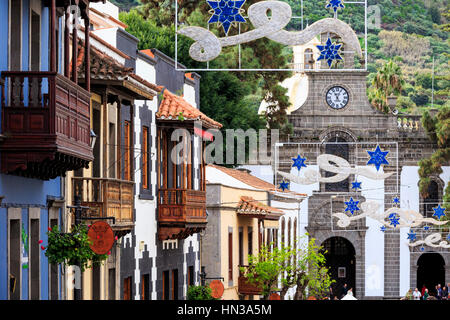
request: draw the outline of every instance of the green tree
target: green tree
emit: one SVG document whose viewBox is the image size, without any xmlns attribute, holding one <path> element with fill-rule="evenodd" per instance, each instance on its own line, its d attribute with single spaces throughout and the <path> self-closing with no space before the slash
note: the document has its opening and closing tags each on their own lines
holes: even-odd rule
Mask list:
<svg viewBox="0 0 450 320">
<path fill-rule="evenodd" d="M 429 184 L 430 184 L 432 175 L 438 175 L 442 173 L 442 166 L 448 166 L 450 163 L 450 105 L 448 102 L 433 118 L 428 111 L 425 111 L 422 117 L 422 124 L 433 143 L 437 144 L 437 148 L 433 154 L 428 158 L 423 159 L 419 161 L 419 174 L 420 178 L 419 185 L 419 189 L 422 197 L 427 197 Z M 443 200 L 444 206 L 448 208 L 450 204 L 450 183 L 445 190 Z"/>
<path fill-rule="evenodd" d="M 384 112 L 388 112 L 388 97 L 392 95 L 400 95 L 405 82 L 403 78 L 401 69 L 396 63 L 390 60 L 381 67 L 378 71 L 372 82 L 372 84 L 375 90 L 378 91 L 375 95 L 377 98 L 377 103 L 375 107 Z"/>
<path fill-rule="evenodd" d="M 187 300 L 216 300 L 218 299 L 212 297 L 211 293 L 212 291 L 210 287 L 208 286 L 204 286 L 198 285 L 200 286 L 189 286 L 188 290 L 187 291 Z"/>
<path fill-rule="evenodd" d="M 249 255 L 249 267 L 241 269 L 248 281 L 262 289 L 262 295 L 266 298 L 274 291 L 280 291 L 280 296 L 284 299 L 288 290 L 296 286 L 296 291 L 294 300 L 299 300 L 306 299 L 308 294 L 314 296 L 319 299 L 323 298 L 327 295 L 329 288 L 334 281 L 330 277 L 327 269 L 325 265 L 325 258 L 322 251 L 322 247 L 316 245 L 313 237 L 307 243 L 301 247 L 293 246 L 286 246 L 282 243 L 279 247 L 267 246 L 263 246 L 257 255 Z"/>
</svg>

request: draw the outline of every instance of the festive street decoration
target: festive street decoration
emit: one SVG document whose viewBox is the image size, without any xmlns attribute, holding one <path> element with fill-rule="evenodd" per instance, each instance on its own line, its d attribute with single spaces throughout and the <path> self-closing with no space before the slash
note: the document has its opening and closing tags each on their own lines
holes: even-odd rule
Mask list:
<svg viewBox="0 0 450 320">
<path fill-rule="evenodd" d="M 196 26 L 191 26 L 185 27 L 178 31 L 179 34 L 189 37 L 195 41 L 190 47 L 189 52 L 191 58 L 197 61 L 204 62 L 211 61 L 220 55 L 223 47 L 232 46 L 249 42 L 265 37 L 269 39 L 288 46 L 302 45 L 307 43 L 319 34 L 326 33 L 331 31 L 339 37 L 346 46 L 346 50 L 355 52 L 355 54 L 361 58 L 363 57 L 361 46 L 356 34 L 349 25 L 339 19 L 331 18 L 322 19 L 312 24 L 300 31 L 287 31 L 283 29 L 290 23 L 292 15 L 292 9 L 288 3 L 280 1 L 261 1 L 250 6 L 247 11 L 248 18 L 254 28 L 248 32 L 233 36 L 220 38 L 210 31 L 204 28 Z M 240 11 L 244 1 L 230 1 L 223 0 L 213 3 L 216 1 L 208 1 L 213 10 L 213 15 L 208 22 L 215 23 L 221 23 L 227 35 L 230 26 L 234 23 L 238 23 L 242 22 L 242 11 Z M 331 52 L 337 51 L 336 45 Z M 267 16 L 269 11 L 272 16 Z M 334 54 L 333 57 L 338 58 Z"/>
<path fill-rule="evenodd" d="M 346 228 L 354 221 L 368 217 L 374 219 L 382 224 L 380 231 L 385 232 L 386 227 L 393 228 L 399 228 L 406 227 L 410 228 L 410 233 L 408 233 L 408 239 L 412 241 L 416 240 L 417 236 L 411 229 L 426 224 L 423 229 L 426 231 L 430 230 L 429 224 L 440 226 L 447 224 L 450 221 L 442 221 L 432 218 L 427 218 L 421 215 L 420 213 L 410 209 L 404 209 L 396 207 L 392 207 L 381 213 L 378 212 L 382 205 L 375 201 L 367 201 L 360 204 L 361 210 L 361 214 L 349 216 L 349 215 L 345 213 L 350 206 L 353 199 L 351 198 L 349 202 L 344 202 L 347 206 L 346 211 L 334 213 L 331 216 L 337 218 L 336 225 L 341 228 Z M 414 246 L 425 244 L 434 247 L 448 248 L 450 240 L 450 233 L 447 237 L 447 241 L 442 241 L 437 244 L 435 243 L 441 240 L 442 236 L 440 233 L 436 232 L 428 235 L 425 240 L 422 240 L 414 242 Z"/>
<path fill-rule="evenodd" d="M 398 197 L 394 197 L 396 198 L 393 198 L 393 203 L 397 205 L 400 204 L 400 199 Z"/>
<path fill-rule="evenodd" d="M 355 189 L 356 192 L 357 190 L 362 188 L 361 187 L 362 182 L 361 182 L 356 181 L 352 182 L 352 189 Z"/>
<path fill-rule="evenodd" d="M 407 239 L 412 241 L 416 240 L 417 236 L 416 233 L 414 233 L 411 229 L 409 233 L 408 232 L 408 237 Z"/>
<path fill-rule="evenodd" d="M 313 184 L 318 182 L 327 183 L 334 183 L 342 181 L 348 178 L 350 174 L 359 175 L 375 180 L 383 180 L 394 174 L 394 172 L 384 173 L 375 172 L 366 167 L 352 167 L 347 160 L 337 156 L 329 154 L 322 154 L 317 157 L 317 164 L 322 170 L 334 173 L 336 175 L 329 177 L 322 177 L 318 171 L 313 169 L 305 170 L 304 176 L 300 176 L 280 171 L 277 171 L 278 174 L 294 183 L 305 185 Z"/>
<path fill-rule="evenodd" d="M 307 158 L 302 158 L 299 154 L 296 158 L 292 158 L 293 162 L 294 160 L 294 165 L 293 163 L 292 167 L 296 167 L 298 171 L 300 171 L 302 167 L 307 167 L 305 163 L 306 159 Z"/>
<path fill-rule="evenodd" d="M 368 150 L 367 151 L 371 159 L 367 162 L 368 166 L 370 164 L 374 164 L 378 172 L 382 164 L 386 165 L 389 165 L 389 163 L 386 159 L 386 157 L 389 152 L 390 151 L 381 151 L 379 144 L 376 148 L 373 152 Z"/>
<path fill-rule="evenodd" d="M 434 212 L 433 216 L 436 216 L 439 220 L 444 216 L 445 216 L 447 215 L 443 212 L 447 209 L 445 208 L 441 208 L 440 204 L 437 206 L 439 207 L 433 208 Z"/>
<path fill-rule="evenodd" d="M 330 38 L 328 38 L 325 45 L 316 45 L 320 52 L 320 55 L 317 61 L 322 60 L 326 60 L 329 67 L 332 65 L 333 61 L 338 60 L 343 60 L 341 56 L 339 55 L 339 51 L 342 45 L 343 44 L 338 44 L 332 43 Z"/>
<path fill-rule="evenodd" d="M 359 220 L 368 217 L 378 221 L 387 227 L 394 227 L 394 225 L 400 227 L 409 227 L 407 228 L 419 227 L 425 224 L 430 224 L 439 226 L 444 225 L 449 221 L 442 221 L 431 218 L 427 218 L 423 216 L 418 212 L 410 209 L 406 209 L 395 207 L 390 208 L 383 212 L 379 213 L 381 206 L 377 201 L 367 201 L 360 204 L 361 213 L 353 216 L 349 216 L 343 212 L 332 213 L 332 217 L 338 218 L 337 225 L 342 228 L 349 226 L 352 221 Z M 394 221 L 390 220 L 394 218 Z"/>
<path fill-rule="evenodd" d="M 351 197 L 349 201 L 344 203 L 347 205 L 345 212 L 349 211 L 353 216 L 354 212 L 358 211 L 360 210 L 358 206 L 359 201 L 354 201 L 352 197 Z"/>
<path fill-rule="evenodd" d="M 282 189 L 282 191 L 286 191 L 284 190 L 289 189 L 289 183 L 283 180 L 280 184 L 280 189 Z"/>
<path fill-rule="evenodd" d="M 430 247 L 437 248 L 450 248 L 450 244 L 449 241 L 442 240 L 442 235 L 439 233 L 434 233 L 429 235 L 423 240 L 419 240 L 412 243 L 409 243 L 409 246 L 413 247 L 425 244 L 426 245 Z M 421 251 L 423 251 L 422 248 Z"/>
<path fill-rule="evenodd" d="M 395 226 L 394 227 L 394 228 L 401 223 L 399 223 L 400 218 L 398 214 L 396 213 L 392 213 L 389 215 L 390 225 L 391 225 Z"/>
<path fill-rule="evenodd" d="M 342 0 L 329 0 L 329 1 L 326 6 L 326 8 L 330 8 L 331 7 L 335 13 L 336 13 L 338 9 L 342 8 L 346 8 L 345 7 Z"/>
<path fill-rule="evenodd" d="M 209 12 L 213 14 L 208 22 L 209 23 L 218 23 L 219 27 L 222 26 L 226 35 L 228 35 L 229 30 L 231 26 L 235 26 L 239 23 L 245 23 L 246 21 L 242 15 L 244 11 L 242 8 L 246 0 L 235 1 L 227 0 L 222 0 L 218 1 L 206 1 L 212 8 Z"/>
</svg>

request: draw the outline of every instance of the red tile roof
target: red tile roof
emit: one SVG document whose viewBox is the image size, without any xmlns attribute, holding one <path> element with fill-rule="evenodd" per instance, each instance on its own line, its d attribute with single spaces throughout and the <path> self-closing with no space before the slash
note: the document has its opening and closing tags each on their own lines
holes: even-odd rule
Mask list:
<svg viewBox="0 0 450 320">
<path fill-rule="evenodd" d="M 238 215 L 243 216 L 273 220 L 277 220 L 284 214 L 282 210 L 266 205 L 258 201 L 251 197 L 247 196 L 241 196 L 240 201 L 238 204 L 236 211 Z"/>
<path fill-rule="evenodd" d="M 283 191 L 279 189 L 274 185 L 256 177 L 247 172 L 243 170 L 233 169 L 225 167 L 212 164 L 208 164 L 208 166 L 219 170 L 240 181 L 255 188 L 260 189 L 267 191 L 276 191 L 281 193 L 290 194 L 294 195 L 307 196 L 307 194 L 299 193 L 294 192 L 289 190 Z"/>
<path fill-rule="evenodd" d="M 207 127 L 220 128 L 222 127 L 222 124 L 210 118 L 194 107 L 181 97 L 172 93 L 169 90 L 165 89 L 163 93 L 163 99 L 156 114 L 156 118 L 159 120 L 179 120 L 180 115 L 186 120 L 196 121 L 197 120 L 202 121 Z"/>
</svg>

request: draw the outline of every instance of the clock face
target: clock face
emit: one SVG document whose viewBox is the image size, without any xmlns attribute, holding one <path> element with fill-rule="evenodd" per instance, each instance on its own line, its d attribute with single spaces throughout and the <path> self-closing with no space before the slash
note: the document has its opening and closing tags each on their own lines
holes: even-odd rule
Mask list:
<svg viewBox="0 0 450 320">
<path fill-rule="evenodd" d="M 326 95 L 326 100 L 329 106 L 333 108 L 334 109 L 341 109 L 345 107 L 348 104 L 349 98 L 348 92 L 342 87 L 338 86 L 336 86 L 329 89 Z"/>
</svg>

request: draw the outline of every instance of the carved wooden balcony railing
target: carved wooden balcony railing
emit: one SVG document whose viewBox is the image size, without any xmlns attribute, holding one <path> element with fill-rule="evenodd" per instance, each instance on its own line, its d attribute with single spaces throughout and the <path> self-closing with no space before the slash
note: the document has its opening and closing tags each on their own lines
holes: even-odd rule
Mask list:
<svg viewBox="0 0 450 320">
<path fill-rule="evenodd" d="M 82 205 L 90 207 L 89 214 L 90 217 L 115 217 L 115 223 L 108 221 L 114 231 L 118 232 L 122 231 L 126 233 L 130 231 L 134 226 L 133 212 L 134 210 L 134 182 L 116 179 L 106 178 L 78 177 L 72 177 L 72 194 L 80 196 Z"/>
<path fill-rule="evenodd" d="M 248 295 L 261 295 L 262 293 L 262 288 L 255 284 L 250 283 L 245 276 L 241 271 L 241 267 L 247 268 L 249 266 L 239 266 L 239 271 L 238 286 L 238 290 L 239 294 Z"/>
<path fill-rule="evenodd" d="M 183 239 L 206 228 L 207 221 L 206 214 L 206 195 L 205 191 L 186 189 L 159 189 L 158 194 L 158 212 L 159 234 L 160 240 L 175 239 Z"/>
<path fill-rule="evenodd" d="M 2 134 L 6 137 L 0 143 L 2 172 L 47 180 L 63 175 L 68 171 L 86 167 L 93 158 L 93 154 L 90 145 L 90 93 L 63 76 L 54 72 L 27 72 L 5 71 L 0 74 L 4 82 L 1 96 L 2 114 Z"/>
</svg>

